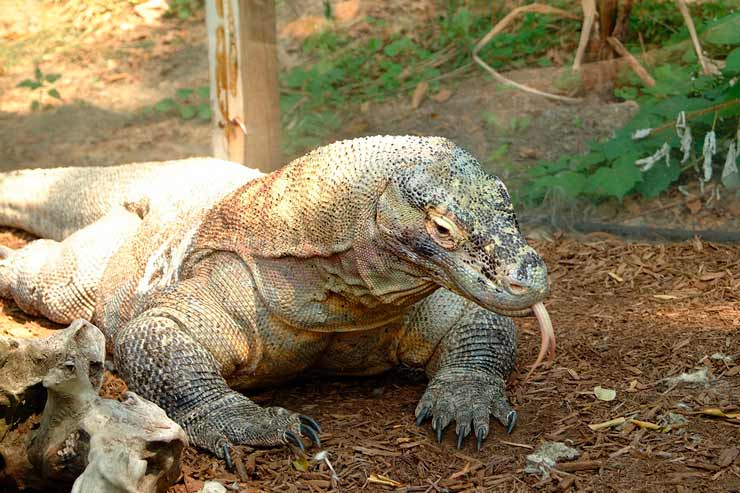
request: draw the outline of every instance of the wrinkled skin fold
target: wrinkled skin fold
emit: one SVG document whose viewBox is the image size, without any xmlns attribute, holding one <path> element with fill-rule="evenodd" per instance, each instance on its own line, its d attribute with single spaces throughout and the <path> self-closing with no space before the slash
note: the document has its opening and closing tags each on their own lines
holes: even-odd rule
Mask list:
<svg viewBox="0 0 740 493">
<path fill-rule="evenodd" d="M 223 458 L 232 444 L 303 446 L 301 434 L 318 445 L 321 430 L 311 418 L 280 408 L 261 408 L 238 391 L 272 385 L 309 370 L 346 375 L 373 375 L 400 364 L 424 368 L 431 381 L 415 412 L 419 424 L 429 418 L 437 437 L 454 421 L 458 447 L 472 433 L 479 448 L 489 432 L 491 414 L 511 432 L 518 418 L 505 397 L 505 382 L 515 363 L 516 327 L 511 317 L 536 313 L 544 339 L 536 366 L 548 351 L 554 351 L 554 335 L 542 302 L 548 295 L 547 269 L 541 258 L 523 239 L 506 187 L 499 179 L 486 173 L 471 155 L 444 138 L 379 136 L 340 142 L 317 149 L 268 176 L 228 162 L 204 159 L 104 168 L 71 168 L 0 175 L 0 221 L 47 237 L 16 251 L 5 251 L 0 266 L 0 294 L 15 299 L 22 309 L 60 321 L 84 316 L 102 328 L 120 371 L 132 390 L 154 401 L 186 430 L 192 442 Z"/>
</svg>

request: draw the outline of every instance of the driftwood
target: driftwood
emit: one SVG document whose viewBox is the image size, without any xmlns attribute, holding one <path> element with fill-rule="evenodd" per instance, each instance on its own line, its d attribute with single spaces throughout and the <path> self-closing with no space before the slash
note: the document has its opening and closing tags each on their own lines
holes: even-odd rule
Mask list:
<svg viewBox="0 0 740 493">
<path fill-rule="evenodd" d="M 183 430 L 158 407 L 131 392 L 124 394 L 122 402 L 98 397 L 104 374 L 105 340 L 99 329 L 87 322 L 79 320 L 57 334 L 44 339 L 17 339 L 0 337 L 0 488 L 4 483 L 22 489 L 63 490 L 83 493 L 102 492 L 147 492 L 164 491 L 179 476 L 182 452 L 187 445 L 187 438 Z"/>
</svg>

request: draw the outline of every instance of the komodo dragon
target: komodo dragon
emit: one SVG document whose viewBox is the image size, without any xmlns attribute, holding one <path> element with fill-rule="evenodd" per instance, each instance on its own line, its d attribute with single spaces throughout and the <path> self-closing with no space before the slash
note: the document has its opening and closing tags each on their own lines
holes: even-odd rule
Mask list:
<svg viewBox="0 0 740 493">
<path fill-rule="evenodd" d="M 505 381 L 515 362 L 516 326 L 510 317 L 537 314 L 543 335 L 537 366 L 549 349 L 551 360 L 555 339 L 542 301 L 548 293 L 546 264 L 522 237 L 505 184 L 485 172 L 471 155 L 444 138 L 377 136 L 339 142 L 318 149 L 267 175 L 230 162 L 207 158 L 117 166 L 25 170 L 0 174 L 0 224 L 21 228 L 42 238 L 16 251 L 3 247 L 0 265 L 0 296 L 13 299 L 22 310 L 65 324 L 82 317 L 101 327 L 119 372 L 131 389 L 156 403 L 187 431 L 192 443 L 227 459 L 231 444 L 266 446 L 291 443 L 302 448 L 301 433 L 319 445 L 319 427 L 313 419 L 278 407 L 261 408 L 236 390 L 271 385 L 310 370 L 342 375 L 373 375 L 399 364 L 424 368 L 431 380 L 415 411 L 418 424 L 430 416 L 439 441 L 445 428 L 455 420 L 458 447 L 472 430 L 479 446 L 488 433 L 490 413 L 512 432 L 517 416 L 505 397 Z"/>
</svg>

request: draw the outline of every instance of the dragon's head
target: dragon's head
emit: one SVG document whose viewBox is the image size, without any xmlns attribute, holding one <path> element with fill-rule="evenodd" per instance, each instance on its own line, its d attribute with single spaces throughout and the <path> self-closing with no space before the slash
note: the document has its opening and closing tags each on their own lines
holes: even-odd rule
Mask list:
<svg viewBox="0 0 740 493">
<path fill-rule="evenodd" d="M 397 168 L 378 202 L 376 224 L 387 246 L 397 255 L 421 267 L 434 282 L 492 311 L 506 315 L 527 315 L 532 306 L 543 301 L 548 294 L 547 268 L 543 260 L 525 240 L 520 230 L 507 189 L 500 179 L 484 172 L 476 159 L 446 139 L 424 139 L 426 148 L 421 151 L 422 155 L 405 157 L 406 165 Z"/>
</svg>

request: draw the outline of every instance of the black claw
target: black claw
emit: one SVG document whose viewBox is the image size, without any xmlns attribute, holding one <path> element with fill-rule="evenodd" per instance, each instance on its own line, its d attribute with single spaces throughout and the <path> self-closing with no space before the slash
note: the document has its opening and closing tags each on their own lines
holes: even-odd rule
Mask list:
<svg viewBox="0 0 740 493">
<path fill-rule="evenodd" d="M 422 423 L 427 417 L 430 411 L 430 407 L 424 407 L 416 418 L 416 424 L 417 426 L 422 424 Z"/>
<path fill-rule="evenodd" d="M 479 452 L 480 451 L 482 447 L 482 442 L 484 438 L 485 434 L 485 432 L 484 428 L 479 428 L 476 432 L 476 448 Z"/>
<path fill-rule="evenodd" d="M 305 447 L 303 441 L 294 433 L 290 431 L 284 432 L 284 436 L 286 440 L 299 448 L 303 452 L 305 452 Z"/>
<path fill-rule="evenodd" d="M 436 432 L 436 436 L 438 443 L 441 443 L 444 429 L 442 425 L 442 418 L 443 417 L 439 416 L 435 418 L 434 423 L 434 428 Z"/>
<path fill-rule="evenodd" d="M 320 433 L 322 432 L 320 425 L 312 418 L 308 416 L 304 415 L 299 415 L 299 419 L 301 423 L 301 424 L 306 425 L 312 428 L 315 432 Z"/>
<path fill-rule="evenodd" d="M 461 425 L 458 432 L 457 446 L 458 450 L 462 448 L 462 444 L 464 439 L 467 434 L 467 425 Z"/>
<path fill-rule="evenodd" d="M 321 446 L 320 438 L 314 429 L 310 426 L 305 424 L 301 424 L 300 427 L 301 433 L 305 435 L 310 439 L 313 444 L 320 448 Z"/>
<path fill-rule="evenodd" d="M 227 469 L 227 470 L 232 471 L 234 470 L 234 466 L 231 457 L 230 452 L 230 448 L 228 443 L 224 443 L 223 446 L 224 457 Z"/>
<path fill-rule="evenodd" d="M 516 425 L 517 421 L 517 416 L 518 418 L 516 411 L 512 411 L 508 414 L 507 419 L 507 433 L 510 434 L 512 433 Z"/>
</svg>

